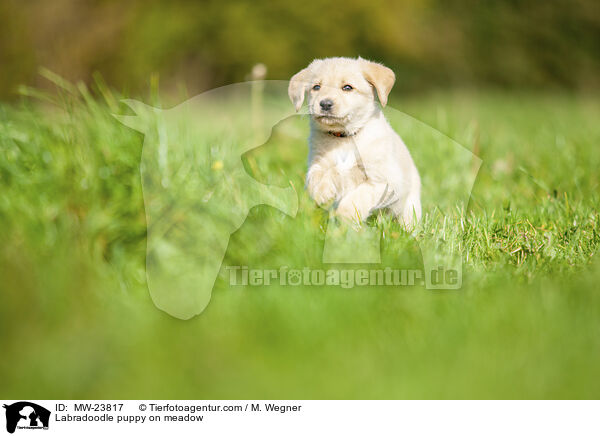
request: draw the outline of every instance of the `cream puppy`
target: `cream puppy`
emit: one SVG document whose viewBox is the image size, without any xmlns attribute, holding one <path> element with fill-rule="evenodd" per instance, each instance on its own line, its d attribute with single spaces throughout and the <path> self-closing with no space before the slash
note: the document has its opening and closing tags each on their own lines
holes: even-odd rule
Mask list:
<svg viewBox="0 0 600 436">
<path fill-rule="evenodd" d="M 315 60 L 306 68 L 292 77 L 288 90 L 289 96 L 298 112 L 301 107 L 307 92 L 311 131 L 309 141 L 310 146 L 306 187 L 310 196 L 321 206 L 332 204 L 337 215 L 358 223 L 367 219 L 372 212 L 378 209 L 387 208 L 410 230 L 421 217 L 420 184 L 419 174 L 406 146 L 389 124 L 375 98 L 375 93 L 384 107 L 395 80 L 393 71 L 382 65 L 359 58 L 355 59 L 338 57 Z"/>
</svg>

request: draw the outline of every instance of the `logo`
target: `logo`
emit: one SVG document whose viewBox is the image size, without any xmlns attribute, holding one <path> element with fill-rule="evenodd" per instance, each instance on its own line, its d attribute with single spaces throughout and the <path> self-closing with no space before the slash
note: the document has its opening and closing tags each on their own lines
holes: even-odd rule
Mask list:
<svg viewBox="0 0 600 436">
<path fill-rule="evenodd" d="M 114 115 L 121 123 L 144 134 L 140 171 L 147 227 L 146 262 L 146 281 L 150 295 L 156 307 L 179 319 L 189 319 L 203 312 L 210 301 L 213 288 L 220 274 L 231 236 L 243 225 L 251 209 L 259 205 L 271 206 L 293 218 L 297 215 L 299 204 L 298 193 L 292 182 L 287 187 L 262 183 L 247 172 L 247 153 L 269 143 L 276 145 L 285 142 L 298 145 L 306 143 L 308 124 L 294 122 L 307 113 L 297 114 L 288 99 L 288 81 L 255 81 L 230 85 L 205 92 L 169 109 L 149 106 L 136 100 L 122 100 L 130 110 L 130 115 Z M 460 289 L 462 285 L 462 256 L 457 242 L 446 237 L 446 223 L 462 222 L 481 160 L 469 150 L 433 128 L 387 105 L 385 117 L 418 154 L 414 159 L 421 171 L 423 206 L 426 214 L 423 220 L 429 222 L 424 231 L 411 233 L 421 252 L 423 263 L 423 280 L 426 289 Z M 325 232 L 323 244 L 319 234 L 312 242 L 315 251 L 322 249 L 322 264 L 381 264 L 381 243 L 386 225 L 347 225 L 330 210 L 327 225 L 318 227 Z M 357 146 L 354 155 L 343 155 L 340 162 L 343 169 L 361 160 Z M 383 185 L 376 208 L 383 208 L 394 196 Z M 300 283 L 299 273 L 292 269 L 288 274 L 290 283 Z M 265 232 L 264 244 L 269 245 L 269 232 Z M 394 270 L 407 270 L 394 262 Z M 393 261 L 401 261 L 398 255 Z"/>
<path fill-rule="evenodd" d="M 16 429 L 41 429 L 48 430 L 49 422 L 51 412 L 45 408 L 34 403 L 23 401 L 3 406 L 6 410 L 6 428 L 9 433 L 14 433 Z"/>
</svg>

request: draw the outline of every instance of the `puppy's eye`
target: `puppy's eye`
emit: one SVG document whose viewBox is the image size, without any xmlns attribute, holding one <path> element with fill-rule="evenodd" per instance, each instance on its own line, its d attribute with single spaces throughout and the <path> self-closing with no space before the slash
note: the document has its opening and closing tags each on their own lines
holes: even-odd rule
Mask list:
<svg viewBox="0 0 600 436">
<path fill-rule="evenodd" d="M 353 90 L 353 87 L 350 85 L 347 84 L 342 87 L 342 90 L 346 91 L 350 91 Z"/>
<path fill-rule="evenodd" d="M 316 91 L 320 90 L 321 86 L 319 85 L 314 85 L 312 89 Z"/>
</svg>

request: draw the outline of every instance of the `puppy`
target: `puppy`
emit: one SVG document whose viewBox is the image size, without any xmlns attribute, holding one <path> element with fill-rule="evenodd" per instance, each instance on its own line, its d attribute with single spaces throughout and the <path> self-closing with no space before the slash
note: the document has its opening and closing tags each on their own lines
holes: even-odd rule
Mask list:
<svg viewBox="0 0 600 436">
<path fill-rule="evenodd" d="M 419 174 L 406 146 L 387 121 L 376 99 L 375 94 L 384 108 L 395 80 L 394 72 L 385 66 L 359 58 L 355 59 L 338 57 L 314 60 L 309 66 L 292 77 L 289 84 L 288 94 L 297 111 L 301 108 L 307 92 L 310 123 L 308 170 L 306 178 L 306 189 L 313 200 L 320 206 L 332 205 L 337 215 L 357 223 L 366 220 L 371 213 L 379 209 L 387 208 L 410 230 L 421 218 L 420 183 Z"/>
</svg>

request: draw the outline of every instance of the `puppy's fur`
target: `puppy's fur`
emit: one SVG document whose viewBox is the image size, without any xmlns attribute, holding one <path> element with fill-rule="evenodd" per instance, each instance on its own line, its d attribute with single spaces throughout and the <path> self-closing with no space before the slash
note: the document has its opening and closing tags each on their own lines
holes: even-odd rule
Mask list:
<svg viewBox="0 0 600 436">
<path fill-rule="evenodd" d="M 421 217 L 420 186 L 420 177 L 406 146 L 388 123 L 375 99 L 376 93 L 382 106 L 386 106 L 388 95 L 395 81 L 395 76 L 392 70 L 382 65 L 359 58 L 355 59 L 337 57 L 315 60 L 306 68 L 292 77 L 288 90 L 289 96 L 297 111 L 301 108 L 307 91 L 311 131 L 309 141 L 310 148 L 306 186 L 310 196 L 320 205 L 332 204 L 339 216 L 359 223 L 367 218 L 376 209 L 387 208 L 410 230 Z"/>
</svg>

